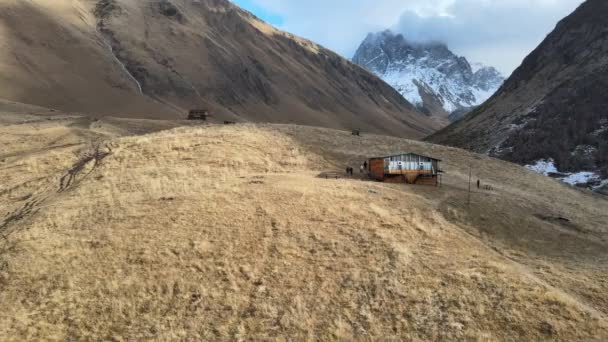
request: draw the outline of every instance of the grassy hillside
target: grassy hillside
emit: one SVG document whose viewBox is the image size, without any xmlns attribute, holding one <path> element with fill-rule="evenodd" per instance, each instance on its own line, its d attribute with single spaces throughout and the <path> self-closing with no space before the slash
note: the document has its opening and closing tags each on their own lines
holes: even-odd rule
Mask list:
<svg viewBox="0 0 608 342">
<path fill-rule="evenodd" d="M 36 121 L 0 125 L 0 207 L 0 340 L 44 339 L 65 340 L 285 339 L 528 340 L 608 340 L 608 200 L 570 187 L 512 164 L 452 148 L 381 136 L 352 137 L 348 132 L 289 125 L 251 125 L 183 127 L 164 130 L 182 123 L 116 119 L 93 120 L 55 116 Z M 443 159 L 444 184 L 442 188 L 382 184 L 358 179 L 322 179 L 317 174 L 359 165 L 364 158 L 396 151 L 422 152 Z M 482 183 L 493 185 L 494 191 L 474 190 L 470 205 L 466 205 L 469 165 Z"/>
</svg>

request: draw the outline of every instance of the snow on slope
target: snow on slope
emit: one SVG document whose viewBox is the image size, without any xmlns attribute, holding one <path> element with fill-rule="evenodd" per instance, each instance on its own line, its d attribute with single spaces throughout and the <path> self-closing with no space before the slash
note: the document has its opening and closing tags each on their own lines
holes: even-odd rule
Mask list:
<svg viewBox="0 0 608 342">
<path fill-rule="evenodd" d="M 542 159 L 537 161 L 533 164 L 527 165 L 525 167 L 535 172 L 546 176 L 550 176 L 558 179 L 566 183 L 574 186 L 581 185 L 583 186 L 588 185 L 598 188 L 605 185 L 601 178 L 601 175 L 588 171 L 583 171 L 572 173 L 560 172 L 555 164 L 555 160 L 551 159 Z"/>
<path fill-rule="evenodd" d="M 418 44 L 406 41 L 402 35 L 396 35 L 388 30 L 383 32 L 368 35 L 355 54 L 353 61 L 378 75 L 397 90 L 410 102 L 422 108 L 429 105 L 422 99 L 427 95 L 434 99 L 438 100 L 444 110 L 448 113 L 461 109 L 479 105 L 489 98 L 502 84 L 504 79 L 494 67 L 486 67 L 479 63 L 471 65 L 464 57 L 459 57 L 450 51 L 445 44 L 437 43 Z"/>
</svg>

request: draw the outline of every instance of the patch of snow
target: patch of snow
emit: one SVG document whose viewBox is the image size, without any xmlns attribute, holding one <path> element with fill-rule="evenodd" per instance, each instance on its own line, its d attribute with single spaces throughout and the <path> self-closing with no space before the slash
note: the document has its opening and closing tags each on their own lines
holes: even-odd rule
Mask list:
<svg viewBox="0 0 608 342">
<path fill-rule="evenodd" d="M 503 154 L 503 152 L 512 152 L 514 147 L 510 146 L 503 146 L 506 140 L 506 138 L 500 141 L 492 148 L 488 151 L 489 156 L 490 155 L 497 156 Z"/>
<path fill-rule="evenodd" d="M 593 188 L 594 189 L 598 189 L 607 184 L 608 184 L 608 180 L 602 180 L 600 175 L 589 171 L 582 171 L 574 173 L 567 173 L 559 172 L 554 160 L 550 158 L 551 159 L 543 159 L 539 160 L 534 164 L 524 166 L 528 169 L 545 176 L 556 175 L 560 175 L 557 179 L 561 180 L 561 181 L 574 186 L 581 184 L 597 183 L 600 182 L 600 185 Z"/>
<path fill-rule="evenodd" d="M 414 82 L 417 77 L 417 73 L 413 70 L 409 70 L 390 70 L 385 74 L 382 77 L 387 83 L 391 85 L 405 98 L 412 104 L 422 104 L 423 101 L 420 95 L 418 88 Z"/>
<path fill-rule="evenodd" d="M 588 155 L 592 154 L 597 150 L 594 146 L 588 145 L 578 145 L 571 154 L 572 155 Z"/>
<path fill-rule="evenodd" d="M 592 188 L 594 190 L 598 190 L 606 186 L 608 187 L 608 179 L 606 179 L 602 181 L 601 180 L 600 184 Z"/>
<path fill-rule="evenodd" d="M 484 90 L 479 88 L 473 87 L 475 88 L 472 88 L 473 95 L 475 98 L 474 104 L 478 106 L 482 104 L 492 96 L 496 92 L 498 88 L 492 88 L 488 90 Z"/>
<path fill-rule="evenodd" d="M 381 75 L 381 78 L 391 85 L 405 98 L 410 102 L 414 104 L 422 104 L 423 102 L 417 83 L 425 84 L 426 88 L 443 100 L 443 107 L 449 113 L 461 107 L 469 107 L 477 104 L 478 101 L 470 101 L 469 99 L 473 97 L 473 94 L 467 94 L 468 90 L 464 88 L 456 82 L 452 82 L 447 75 L 443 74 L 434 68 L 424 68 L 414 64 L 408 64 L 400 62 L 396 62 L 389 66 L 387 72 Z"/>
<path fill-rule="evenodd" d="M 510 131 L 519 130 L 525 126 L 525 122 L 524 124 L 516 125 L 518 124 L 511 124 L 509 125 L 509 129 Z"/>
<path fill-rule="evenodd" d="M 604 133 L 604 132 L 608 130 L 608 120 L 602 120 L 599 122 L 600 126 L 598 129 L 591 133 L 592 135 L 597 136 Z"/>
<path fill-rule="evenodd" d="M 382 54 L 380 54 L 370 60 L 368 63 L 371 64 L 379 58 L 383 57 L 384 55 Z"/>
<path fill-rule="evenodd" d="M 584 184 L 586 184 L 592 181 L 597 181 L 599 180 L 599 176 L 592 172 L 579 172 L 577 173 L 569 174 L 567 177 L 561 178 L 562 181 L 571 185 Z"/>
<path fill-rule="evenodd" d="M 542 159 L 537 161 L 536 162 L 536 163 L 532 165 L 526 165 L 525 167 L 535 172 L 543 175 L 548 176 L 553 173 L 558 173 L 558 170 L 553 159 Z"/>
</svg>

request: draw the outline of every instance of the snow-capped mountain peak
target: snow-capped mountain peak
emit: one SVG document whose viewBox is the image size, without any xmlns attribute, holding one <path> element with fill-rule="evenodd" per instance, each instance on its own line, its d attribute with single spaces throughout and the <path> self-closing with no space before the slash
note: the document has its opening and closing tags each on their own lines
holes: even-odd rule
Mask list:
<svg viewBox="0 0 608 342">
<path fill-rule="evenodd" d="M 358 49 L 352 61 L 375 73 L 396 89 L 409 101 L 428 113 L 440 116 L 446 116 L 451 113 L 479 105 L 490 97 L 500 86 L 504 80 L 503 76 L 493 67 L 488 67 L 478 63 L 471 65 L 466 58 L 457 56 L 444 44 L 439 42 L 417 43 L 408 41 L 401 35 L 387 30 L 382 32 L 369 34 Z"/>
</svg>

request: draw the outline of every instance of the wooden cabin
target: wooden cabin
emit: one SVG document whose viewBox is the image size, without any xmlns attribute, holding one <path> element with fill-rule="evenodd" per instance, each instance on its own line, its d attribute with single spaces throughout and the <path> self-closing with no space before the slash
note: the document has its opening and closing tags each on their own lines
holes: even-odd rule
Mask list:
<svg viewBox="0 0 608 342">
<path fill-rule="evenodd" d="M 371 158 L 368 162 L 368 175 L 373 179 L 384 182 L 413 184 L 417 184 L 439 186 L 440 180 L 440 173 L 439 164 L 441 160 L 426 156 L 410 153 L 404 153 L 383 157 Z"/>
<path fill-rule="evenodd" d="M 190 110 L 188 114 L 188 120 L 197 120 L 206 121 L 210 115 L 209 114 L 208 110 L 200 109 L 193 109 L 195 110 Z"/>
</svg>

